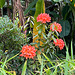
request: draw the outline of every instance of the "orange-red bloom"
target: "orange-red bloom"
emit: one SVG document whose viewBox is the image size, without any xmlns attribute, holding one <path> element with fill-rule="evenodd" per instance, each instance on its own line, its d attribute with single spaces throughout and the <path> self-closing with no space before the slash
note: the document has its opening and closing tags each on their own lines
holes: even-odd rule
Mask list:
<svg viewBox="0 0 75 75">
<path fill-rule="evenodd" d="M 56 41 L 54 41 L 55 46 L 58 46 L 60 49 L 61 51 L 63 49 L 65 45 L 63 40 L 61 39 L 56 39 Z"/>
<path fill-rule="evenodd" d="M 32 58 L 32 60 L 35 55 L 36 55 L 35 51 L 36 52 L 35 48 L 33 46 L 29 45 L 30 46 L 26 45 L 27 46 L 23 46 L 21 52 L 22 54 L 19 55 L 27 58 L 26 59 L 30 58 L 28 59 Z"/>
<path fill-rule="evenodd" d="M 62 30 L 62 26 L 58 23 L 55 22 L 51 24 L 50 29 L 50 30 L 55 31 L 55 30 L 59 32 L 59 34 Z"/>
<path fill-rule="evenodd" d="M 43 22 L 41 23 L 51 22 L 51 17 L 48 15 L 50 14 L 42 13 L 39 15 L 38 14 L 37 21 L 38 22 Z"/>
</svg>

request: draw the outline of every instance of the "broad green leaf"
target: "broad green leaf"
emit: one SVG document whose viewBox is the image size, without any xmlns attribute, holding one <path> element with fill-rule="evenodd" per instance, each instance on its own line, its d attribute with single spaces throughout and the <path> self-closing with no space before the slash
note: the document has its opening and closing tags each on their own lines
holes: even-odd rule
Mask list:
<svg viewBox="0 0 75 75">
<path fill-rule="evenodd" d="M 33 37 L 36 35 L 38 35 L 38 32 L 41 29 L 41 26 L 39 26 L 37 29 L 37 26 L 41 24 L 39 22 L 37 22 L 37 19 L 36 19 L 39 14 L 41 14 L 41 13 L 45 13 L 45 3 L 44 3 L 44 0 L 38 0 L 36 4 L 36 12 L 35 12 L 34 18 L 35 20 L 34 20 L 34 28 L 33 28 L 33 34 L 35 34 L 35 35 L 33 35 Z M 36 38 L 33 38 L 33 42 L 37 42 L 37 43 L 40 42 L 40 45 L 42 45 L 42 42 L 41 41 L 38 41 L 37 39 L 39 39 L 39 36 L 37 36 Z M 45 26 L 44 25 L 42 25 L 42 32 L 40 33 L 41 36 L 40 37 L 42 39 L 43 38 L 42 32 L 44 32 L 45 31 Z M 37 47 L 37 44 L 36 47 Z M 37 40 L 37 41 L 36 41 Z"/>
<path fill-rule="evenodd" d="M 68 36 L 70 32 L 71 27 L 69 21 L 65 20 L 62 20 L 58 22 L 61 24 L 62 28 L 62 32 L 60 33 L 60 37 Z"/>
<path fill-rule="evenodd" d="M 27 60 L 26 60 L 23 67 L 22 72 L 22 74 L 20 75 L 25 75 L 26 73 L 27 64 Z"/>
<path fill-rule="evenodd" d="M 4 5 L 5 4 L 5 0 L 0 0 L 0 7 L 1 9 Z"/>
<path fill-rule="evenodd" d="M 36 19 L 37 16 L 42 13 L 45 13 L 45 7 L 44 0 L 38 0 L 36 4 L 36 11 L 34 17 L 36 22 L 37 22 Z"/>
<path fill-rule="evenodd" d="M 26 15 L 32 8 L 35 4 L 36 4 L 37 0 L 34 0 L 33 2 L 29 4 L 28 8 L 25 10 L 24 15 Z"/>
</svg>

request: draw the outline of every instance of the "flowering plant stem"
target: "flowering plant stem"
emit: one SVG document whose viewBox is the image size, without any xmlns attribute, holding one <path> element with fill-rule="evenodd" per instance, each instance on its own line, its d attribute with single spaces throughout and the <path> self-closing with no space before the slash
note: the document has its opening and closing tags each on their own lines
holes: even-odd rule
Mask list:
<svg viewBox="0 0 75 75">
<path fill-rule="evenodd" d="M 23 67 L 22 72 L 22 74 L 20 75 L 25 75 L 26 73 L 27 64 L 27 60 L 26 60 Z"/>
</svg>

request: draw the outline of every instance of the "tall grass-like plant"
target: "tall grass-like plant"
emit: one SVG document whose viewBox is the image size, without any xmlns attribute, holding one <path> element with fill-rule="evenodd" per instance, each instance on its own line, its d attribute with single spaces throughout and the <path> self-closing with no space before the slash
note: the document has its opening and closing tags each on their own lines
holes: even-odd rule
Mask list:
<svg viewBox="0 0 75 75">
<path fill-rule="evenodd" d="M 14 56 L 8 59 L 8 56 L 6 56 L 6 58 L 4 62 L 0 62 L 1 66 L 0 67 L 0 75 L 8 75 L 6 74 L 11 75 L 16 75 L 16 72 L 14 71 L 8 71 L 4 68 L 8 68 L 7 65 L 7 63 L 17 56 L 19 55 L 19 53 Z"/>
<path fill-rule="evenodd" d="M 22 69 L 22 74 L 20 75 L 25 75 L 26 73 L 27 64 L 27 60 L 26 60 Z"/>
<path fill-rule="evenodd" d="M 57 60 L 52 60 L 51 62 L 50 58 L 47 57 L 44 53 L 42 53 L 44 57 L 46 58 L 46 60 L 45 59 L 43 59 L 43 63 L 45 61 L 49 62 L 49 64 L 51 64 L 51 67 L 48 67 L 49 65 L 46 64 L 47 68 L 44 68 L 44 71 L 43 72 L 44 74 L 46 74 L 46 75 L 57 75 L 60 74 L 60 75 L 63 75 L 64 74 L 64 75 L 74 75 L 75 74 L 74 70 L 75 71 L 75 60 L 73 59 L 73 54 L 72 53 L 74 52 L 72 50 L 74 49 L 72 48 L 72 41 L 71 41 L 71 51 L 73 52 L 71 53 L 71 57 L 70 56 L 68 51 L 68 48 L 65 41 L 65 47 L 66 47 L 66 58 L 61 60 L 59 57 L 57 57 L 55 54 L 56 58 L 57 58 Z M 42 66 L 42 64 L 41 65 Z M 71 58 L 72 57 L 72 58 Z"/>
</svg>

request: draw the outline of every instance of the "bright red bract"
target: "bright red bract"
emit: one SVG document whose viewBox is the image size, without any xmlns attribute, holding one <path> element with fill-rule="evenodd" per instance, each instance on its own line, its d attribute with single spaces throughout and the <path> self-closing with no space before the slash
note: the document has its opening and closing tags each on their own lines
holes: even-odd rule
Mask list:
<svg viewBox="0 0 75 75">
<path fill-rule="evenodd" d="M 60 49 L 61 51 L 63 49 L 65 45 L 63 40 L 61 39 L 56 39 L 56 41 L 54 41 L 55 46 L 58 46 Z"/>
<path fill-rule="evenodd" d="M 59 32 L 59 34 L 62 30 L 62 26 L 58 23 L 55 22 L 51 24 L 50 29 L 50 30 L 55 31 L 55 30 Z"/>
<path fill-rule="evenodd" d="M 48 15 L 50 14 L 42 13 L 39 15 L 38 14 L 37 21 L 38 22 L 43 22 L 41 23 L 51 22 L 51 17 Z"/>
<path fill-rule="evenodd" d="M 33 60 L 33 57 L 37 54 L 34 52 L 38 51 L 34 49 L 36 48 L 30 45 L 29 46 L 27 45 L 25 46 L 23 46 L 21 52 L 22 54 L 19 55 L 22 56 L 26 58 L 26 59 L 30 58 L 28 59 L 32 58 Z"/>
</svg>

